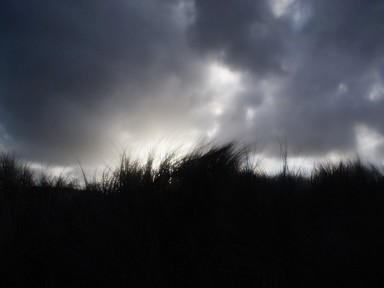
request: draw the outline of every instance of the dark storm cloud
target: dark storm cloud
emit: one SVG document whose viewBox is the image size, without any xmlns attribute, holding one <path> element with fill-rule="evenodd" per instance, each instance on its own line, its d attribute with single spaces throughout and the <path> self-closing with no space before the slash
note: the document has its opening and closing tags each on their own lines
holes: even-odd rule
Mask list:
<svg viewBox="0 0 384 288">
<path fill-rule="evenodd" d="M 384 135 L 384 26 L 384 0 L 163 0 L 117 0 L 113 1 L 93 0 L 65 1 L 52 0 L 20 1 L 2 0 L 0 4 L 0 145 L 21 151 L 38 159 L 65 160 L 71 153 L 98 152 L 100 139 L 114 139 L 122 132 L 135 138 L 175 131 L 193 131 L 199 136 L 211 133 L 218 139 L 274 142 L 277 150 L 267 145 L 264 151 L 278 155 L 279 141 L 285 138 L 292 149 L 307 155 L 322 155 L 334 151 L 353 151 L 359 147 L 358 133 L 377 135 Z M 212 67 L 212 62 L 236 74 L 239 79 L 225 85 L 225 78 L 215 83 Z M 229 85 L 239 85 L 238 89 L 232 89 Z M 379 155 L 383 149 L 378 146 L 376 150 Z"/>
<path fill-rule="evenodd" d="M 345 0 L 297 1 L 236 1 L 196 0 L 196 24 L 192 28 L 192 38 L 200 50 L 209 53 L 221 51 L 225 62 L 239 71 L 247 73 L 246 82 L 252 82 L 245 95 L 239 95 L 232 108 L 221 116 L 221 137 L 233 137 L 238 134 L 249 140 L 258 137 L 265 139 L 278 139 L 287 138 L 290 146 L 303 152 L 320 155 L 332 151 L 346 151 L 356 149 L 356 125 L 364 125 L 384 135 L 384 90 L 380 87 L 373 98 L 374 88 L 383 86 L 384 48 L 384 1 Z M 256 111 L 251 124 L 244 117 L 244 111 L 251 107 Z M 273 93 L 268 93 L 262 89 L 265 79 L 272 87 Z M 278 13 L 278 5 L 286 7 Z"/>
<path fill-rule="evenodd" d="M 251 69 L 262 74 L 272 71 L 277 72 L 282 72 L 282 67 L 280 66 L 284 56 L 284 39 L 290 31 L 286 29 L 282 22 L 276 21 L 273 16 L 267 1 L 261 1 L 243 0 L 237 1 L 231 0 L 227 1 L 213 0 L 195 0 L 196 17 L 196 21 L 190 32 L 192 40 L 192 44 L 201 49 L 218 55 L 230 65 L 240 69 Z"/>
<path fill-rule="evenodd" d="M 182 49 L 182 31 L 175 15 L 177 1 L 127 1 L 123 0 L 111 1 L 94 0 L 62 1 L 43 0 L 31 1 L 5 1 L 0 2 L 0 60 L 1 65 L 0 92 L 0 122 L 14 145 L 19 145 L 21 149 L 33 151 L 48 151 L 52 148 L 56 154 L 61 150 L 74 151 L 80 148 L 89 149 L 97 138 L 105 133 L 111 123 L 109 119 L 119 113 L 131 114 L 136 104 L 153 92 L 172 74 L 179 75 L 188 72 L 183 62 L 188 62 L 188 57 Z"/>
</svg>

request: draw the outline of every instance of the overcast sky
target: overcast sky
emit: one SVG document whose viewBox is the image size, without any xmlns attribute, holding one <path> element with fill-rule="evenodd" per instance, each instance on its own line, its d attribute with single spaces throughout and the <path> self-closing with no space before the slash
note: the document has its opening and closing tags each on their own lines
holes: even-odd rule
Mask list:
<svg viewBox="0 0 384 288">
<path fill-rule="evenodd" d="M 243 143 L 259 143 L 266 157 L 279 156 L 279 141 L 285 138 L 291 152 L 306 157 L 325 157 L 341 153 L 358 153 L 365 158 L 383 160 L 384 150 L 384 0 L 378 0 L 78 0 L 74 1 L 44 0 L 1 0 L 0 5 L 0 148 L 15 152 L 29 160 L 69 166 L 77 158 L 103 158 L 132 144 L 141 146 L 155 143 L 161 139 L 175 143 L 192 143 L 204 137 L 218 141 L 239 140 Z"/>
</svg>

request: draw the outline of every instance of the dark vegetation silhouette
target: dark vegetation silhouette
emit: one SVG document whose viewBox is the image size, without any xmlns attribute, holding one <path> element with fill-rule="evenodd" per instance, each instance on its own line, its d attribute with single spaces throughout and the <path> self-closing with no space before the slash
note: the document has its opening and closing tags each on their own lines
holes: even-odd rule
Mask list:
<svg viewBox="0 0 384 288">
<path fill-rule="evenodd" d="M 290 172 L 286 165 L 281 173 L 273 176 L 257 171 L 247 164 L 247 151 L 231 143 L 223 146 L 200 146 L 188 155 L 179 158 L 171 154 L 154 168 L 152 156 L 144 166 L 124 155 L 116 171 L 107 170 L 99 181 L 88 181 L 85 188 L 62 177 L 55 178 L 43 176 L 37 179 L 28 167 L 20 163 L 11 155 L 3 153 L 0 159 L 0 287 L 173 287 L 298 287 L 367 287 L 375 281 L 383 285 L 384 249 L 384 175 L 381 169 L 355 161 L 318 165 L 309 178 Z"/>
</svg>

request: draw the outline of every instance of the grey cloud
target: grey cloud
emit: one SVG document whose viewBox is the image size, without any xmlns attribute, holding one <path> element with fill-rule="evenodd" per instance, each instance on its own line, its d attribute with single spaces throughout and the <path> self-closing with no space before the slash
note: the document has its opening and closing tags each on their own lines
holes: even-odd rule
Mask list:
<svg viewBox="0 0 384 288">
<path fill-rule="evenodd" d="M 197 18 L 191 34 L 200 50 L 211 53 L 223 51 L 225 56 L 221 60 L 244 74 L 252 84 L 244 97 L 238 97 L 232 108 L 221 116 L 221 129 L 217 137 L 235 137 L 239 135 L 250 141 L 257 138 L 275 141 L 286 137 L 293 149 L 299 150 L 306 154 L 319 155 L 333 151 L 353 151 L 356 147 L 355 127 L 361 123 L 374 128 L 384 135 L 383 123 L 384 117 L 383 111 L 384 96 L 382 91 L 379 99 L 372 101 L 367 98 L 374 84 L 383 83 L 384 51 L 384 1 L 345 0 L 333 1 L 309 1 L 299 0 L 293 1 L 282 16 L 273 15 L 271 1 L 196 1 Z M 263 92 L 262 84 L 265 80 L 278 87 L 277 92 L 269 93 Z M 256 110 L 251 125 L 244 115 L 244 111 L 251 106 Z M 268 28 L 256 30 L 259 36 L 255 37 L 250 30 L 255 25 Z M 370 76 L 375 73 L 379 75 L 374 79 Z"/>
<path fill-rule="evenodd" d="M 195 0 L 196 17 L 194 25 L 190 28 L 191 43 L 203 51 L 208 53 L 217 54 L 229 65 L 241 70 L 246 69 L 250 69 L 261 74 L 268 72 L 273 73 L 283 73 L 282 65 L 285 49 L 284 37 L 291 32 L 286 28 L 285 21 L 276 21 L 273 16 L 267 1 L 261 1 L 243 0 L 239 1 L 233 0 L 224 1 L 216 0 Z"/>
<path fill-rule="evenodd" d="M 175 17 L 176 1 L 153 1 L 149 0 L 133 1 L 103 1 L 99 0 L 61 1 L 42 0 L 32 1 L 5 1 L 0 2 L 0 55 L 2 64 L 0 70 L 0 121 L 6 132 L 22 150 L 35 151 L 45 154 L 51 150 L 56 153 L 61 150 L 74 151 L 89 150 L 96 137 L 104 135 L 109 125 L 117 124 L 109 120 L 118 114 L 127 115 L 134 113 L 134 109 L 144 98 L 153 97 L 161 86 L 172 74 L 182 78 L 184 74 L 193 77 L 193 71 L 188 72 L 189 55 L 184 50 L 182 28 Z"/>
<path fill-rule="evenodd" d="M 203 135 L 216 124 L 218 129 L 216 136 L 218 140 L 238 138 L 247 142 L 260 141 L 274 144 L 265 146 L 264 151 L 270 155 L 278 155 L 278 140 L 286 138 L 292 149 L 307 155 L 323 155 L 331 151 L 352 151 L 357 148 L 356 126 L 364 125 L 383 135 L 384 81 L 384 2 L 380 0 L 294 0 L 274 8 L 272 0 L 163 0 L 122 0 L 110 1 L 94 0 L 64 1 L 53 0 L 19 1 L 3 0 L 0 4 L 0 144 L 25 152 L 29 155 L 60 161 L 67 158 L 69 153 L 97 153 L 102 150 L 97 144 L 101 138 L 113 138 L 117 132 L 123 130 L 137 137 L 152 133 L 193 129 Z M 206 86 L 207 68 L 215 60 L 241 75 L 241 88 L 230 100 L 222 114 L 215 115 L 206 107 L 213 101 L 226 101 Z"/>
</svg>

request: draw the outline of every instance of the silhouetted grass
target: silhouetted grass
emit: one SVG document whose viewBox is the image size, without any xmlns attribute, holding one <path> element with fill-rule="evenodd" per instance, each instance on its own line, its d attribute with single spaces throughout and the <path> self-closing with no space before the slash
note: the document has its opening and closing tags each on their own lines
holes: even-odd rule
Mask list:
<svg viewBox="0 0 384 288">
<path fill-rule="evenodd" d="M 383 234 L 384 222 L 384 173 L 380 168 L 364 165 L 360 161 L 317 165 L 310 178 L 284 169 L 281 174 L 273 176 L 262 173 L 245 164 L 248 151 L 231 143 L 223 146 L 200 146 L 186 156 L 169 155 L 155 168 L 152 156 L 144 166 L 124 155 L 116 170 L 106 170 L 99 181 L 88 182 L 84 189 L 64 177 L 52 178 L 44 176 L 37 179 L 26 165 L 21 164 L 9 154 L 2 154 L 0 162 L 0 287 L 169 287 L 177 285 L 191 287 L 327 287 L 368 286 L 375 281 L 383 284 L 381 269 L 384 264 Z"/>
</svg>

